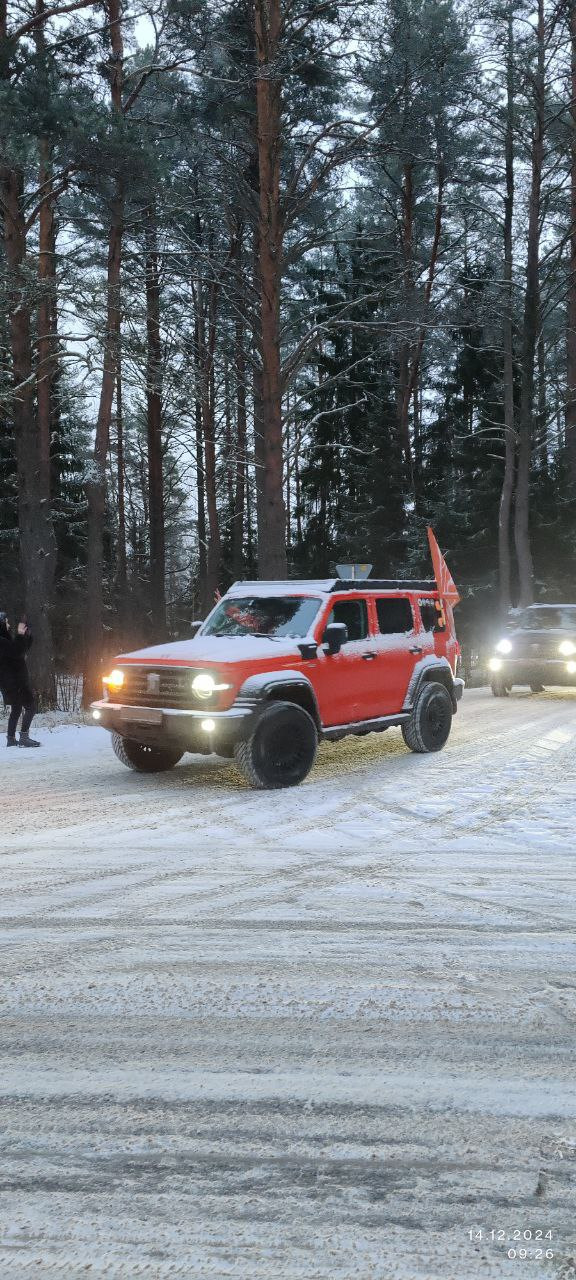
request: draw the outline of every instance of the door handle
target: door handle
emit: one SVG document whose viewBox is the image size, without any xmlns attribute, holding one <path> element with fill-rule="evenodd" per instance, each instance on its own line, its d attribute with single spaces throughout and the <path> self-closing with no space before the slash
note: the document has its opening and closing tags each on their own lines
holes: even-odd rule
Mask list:
<svg viewBox="0 0 576 1280">
<path fill-rule="evenodd" d="M 371 652 L 368 652 L 361 655 L 363 660 L 371 660 L 369 661 L 375 660 L 376 656 L 376 654 Z"/>
<path fill-rule="evenodd" d="M 423 648 L 420 646 L 413 646 L 409 648 L 409 652 L 412 654 L 420 654 L 423 652 Z"/>
</svg>

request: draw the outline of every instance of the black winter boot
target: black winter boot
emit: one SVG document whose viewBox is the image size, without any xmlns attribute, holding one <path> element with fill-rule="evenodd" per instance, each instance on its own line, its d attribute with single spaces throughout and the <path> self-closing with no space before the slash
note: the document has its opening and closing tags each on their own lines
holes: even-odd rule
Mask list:
<svg viewBox="0 0 576 1280">
<path fill-rule="evenodd" d="M 19 744 L 20 747 L 40 747 L 40 742 L 31 738 L 28 733 L 20 733 Z"/>
<path fill-rule="evenodd" d="M 18 746 L 18 741 L 15 736 L 7 736 L 7 747 L 11 747 Z"/>
</svg>

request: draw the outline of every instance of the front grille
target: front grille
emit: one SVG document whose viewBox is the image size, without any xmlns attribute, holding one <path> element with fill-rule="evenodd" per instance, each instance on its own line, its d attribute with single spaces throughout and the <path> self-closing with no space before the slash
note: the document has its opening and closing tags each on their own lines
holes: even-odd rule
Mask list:
<svg viewBox="0 0 576 1280">
<path fill-rule="evenodd" d="M 201 701 L 193 693 L 191 687 L 194 678 L 202 668 L 139 667 L 122 667 L 125 678 L 122 688 L 117 695 L 123 704 L 156 707 L 171 707 L 185 709 L 198 709 L 205 705 L 207 700 Z"/>
<path fill-rule="evenodd" d="M 512 640 L 513 649 L 511 654 L 507 655 L 511 660 L 515 657 L 523 659 L 544 660 L 562 660 L 562 656 L 559 652 L 559 647 L 565 636 L 557 633 L 547 636 L 525 634 L 514 636 Z"/>
</svg>

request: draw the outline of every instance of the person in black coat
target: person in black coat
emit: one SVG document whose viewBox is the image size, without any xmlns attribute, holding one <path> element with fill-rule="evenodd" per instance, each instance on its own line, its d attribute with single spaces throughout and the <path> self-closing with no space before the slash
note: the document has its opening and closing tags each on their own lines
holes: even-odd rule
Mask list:
<svg viewBox="0 0 576 1280">
<path fill-rule="evenodd" d="M 25 622 L 19 622 L 17 630 L 17 634 L 13 637 L 6 613 L 0 611 L 0 688 L 5 704 L 10 706 L 7 733 L 7 746 L 36 747 L 41 744 L 30 737 L 29 731 L 36 708 L 36 699 L 30 683 L 26 662 L 26 655 L 32 643 L 32 637 Z M 19 741 L 16 737 L 16 730 L 21 714 L 22 720 Z"/>
</svg>

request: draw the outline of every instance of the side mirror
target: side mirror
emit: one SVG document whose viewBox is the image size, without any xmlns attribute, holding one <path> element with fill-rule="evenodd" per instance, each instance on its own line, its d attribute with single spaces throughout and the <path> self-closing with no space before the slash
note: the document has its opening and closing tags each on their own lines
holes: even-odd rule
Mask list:
<svg viewBox="0 0 576 1280">
<path fill-rule="evenodd" d="M 343 623 L 332 622 L 327 626 L 324 633 L 323 640 L 327 647 L 328 654 L 333 656 L 339 653 L 342 647 L 348 640 L 348 631 L 347 626 Z"/>
<path fill-rule="evenodd" d="M 190 628 L 191 638 L 195 637 L 197 633 L 203 622 L 203 620 L 198 620 L 190 623 Z"/>
</svg>

